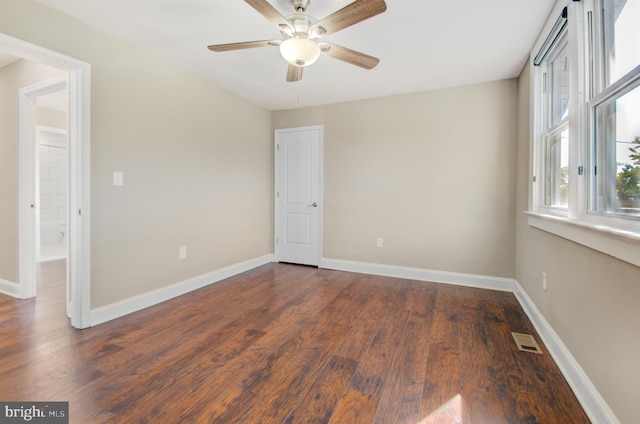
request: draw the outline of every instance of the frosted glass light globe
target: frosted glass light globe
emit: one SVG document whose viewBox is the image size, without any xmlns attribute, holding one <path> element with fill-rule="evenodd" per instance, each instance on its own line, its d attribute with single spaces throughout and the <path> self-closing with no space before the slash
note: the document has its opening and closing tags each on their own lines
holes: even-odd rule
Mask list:
<svg viewBox="0 0 640 424">
<path fill-rule="evenodd" d="M 283 41 L 280 45 L 280 51 L 282 56 L 289 64 L 300 67 L 308 66 L 314 63 L 318 58 L 320 54 L 320 48 L 318 44 L 313 41 L 306 38 L 290 38 Z"/>
</svg>

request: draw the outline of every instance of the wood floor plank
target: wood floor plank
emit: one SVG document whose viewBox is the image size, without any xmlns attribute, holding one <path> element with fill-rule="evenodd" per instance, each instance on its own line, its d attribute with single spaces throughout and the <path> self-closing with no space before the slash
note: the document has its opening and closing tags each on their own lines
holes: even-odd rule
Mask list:
<svg viewBox="0 0 640 424">
<path fill-rule="evenodd" d="M 207 351 L 207 358 L 202 360 L 206 363 L 212 362 L 214 366 L 207 366 L 207 372 L 212 372 L 245 348 L 255 345 L 256 338 L 247 343 L 247 335 L 258 335 L 262 337 L 265 333 L 258 330 L 251 330 L 269 309 L 261 307 L 247 311 L 234 321 L 227 323 L 229 316 L 236 317 L 233 313 L 237 309 L 235 304 L 232 312 L 223 319 L 214 314 L 213 319 L 204 321 L 193 320 L 195 325 L 185 333 L 180 334 L 180 339 L 169 338 L 172 343 L 167 347 L 171 350 L 165 354 L 153 340 L 148 340 L 156 346 L 152 357 L 142 356 L 137 361 L 141 364 L 134 369 L 130 369 L 113 385 L 126 387 L 131 391 L 135 391 L 135 387 L 128 384 L 131 379 L 153 380 L 157 377 L 147 370 L 153 368 L 159 373 L 171 376 L 173 369 L 180 369 L 181 381 L 193 383 L 188 377 L 198 378 L 200 374 L 200 368 L 205 366 L 194 359 L 198 356 L 197 352 Z M 131 394 L 115 392 L 112 385 L 109 395 L 111 400 L 118 395 L 129 402 L 133 401 Z M 216 320 L 227 324 L 223 327 L 209 325 Z M 257 293 L 255 299 L 264 297 L 264 293 Z M 180 344 L 180 350 L 174 349 L 176 341 Z M 200 316 L 208 316 L 198 311 L 194 314 Z M 208 327 L 210 331 L 204 332 L 200 331 L 204 327 Z M 284 298 L 278 297 L 278 301 L 285 301 L 288 297 Z M 164 384 L 169 384 L 172 380 L 167 378 Z M 191 349 L 186 349 L 190 346 L 195 346 Z M 122 360 L 115 357 L 115 361 Z M 131 358 L 127 361 L 131 365 Z M 109 398 L 104 401 L 109 402 Z"/>
<path fill-rule="evenodd" d="M 242 419 L 241 423 L 282 423 L 297 406 L 308 391 L 320 372 L 339 345 L 340 341 L 347 333 L 349 328 L 341 324 L 331 323 L 312 342 L 308 348 L 302 350 L 287 372 L 280 375 L 276 385 L 269 386 L 274 390 L 267 390 L 260 402 L 246 415 Z"/>
<path fill-rule="evenodd" d="M 374 419 L 373 423 L 414 423 L 419 421 L 428 351 L 433 315 L 433 306 L 435 299 L 435 291 L 428 287 L 414 286 L 408 293 L 408 303 L 406 307 L 409 311 L 405 328 L 396 352 L 391 371 L 378 405 L 378 410 Z M 403 398 L 402 402 L 396 401 Z"/>
<path fill-rule="evenodd" d="M 278 392 L 278 387 L 286 386 L 287 390 L 283 393 L 279 393 L 276 399 L 272 397 L 267 402 L 268 394 L 258 406 L 251 411 L 242 419 L 248 422 L 282 422 L 299 401 L 298 397 L 307 390 L 324 364 L 343 340 L 345 335 L 350 330 L 347 326 L 335 323 L 334 319 L 352 300 L 364 287 L 362 283 L 352 282 L 333 299 L 323 310 L 321 315 L 312 320 L 289 340 L 294 340 L 298 352 L 304 353 L 293 358 L 277 356 L 275 361 L 271 354 L 265 366 L 258 364 L 253 374 L 242 383 L 253 392 L 267 391 L 267 393 Z M 268 381 L 272 390 L 264 387 Z M 314 365 L 308 366 L 313 361 Z"/>
<path fill-rule="evenodd" d="M 309 347 L 311 337 L 304 337 L 308 334 L 304 334 L 289 339 L 279 346 L 277 350 L 266 357 L 263 361 L 255 364 L 249 375 L 242 379 L 241 383 L 228 389 L 223 398 L 216 402 L 212 402 L 210 407 L 199 416 L 198 421 L 221 422 L 238 422 L 269 392 L 278 392 L 277 389 L 287 375 L 296 375 L 308 368 L 309 359 L 300 360 L 305 357 L 300 355 L 300 351 Z M 313 352 L 313 359 L 317 358 L 317 352 Z"/>
<path fill-rule="evenodd" d="M 404 327 L 410 312 L 400 308 L 398 308 L 389 313 L 384 320 L 380 321 L 380 329 L 368 348 L 362 356 L 359 366 L 350 383 L 350 387 L 355 390 L 378 397 L 380 397 L 387 381 L 387 377 L 391 369 L 396 348 L 399 344 L 403 333 Z"/>
<path fill-rule="evenodd" d="M 373 420 L 377 407 L 378 401 L 377 397 L 359 392 L 351 389 L 347 389 L 346 393 L 339 402 L 328 424 L 342 424 L 346 423 L 353 424 L 370 424 Z"/>
<path fill-rule="evenodd" d="M 367 309 L 373 306 L 381 306 L 389 296 L 393 295 L 393 291 L 384 285 L 378 284 L 385 281 L 385 278 L 373 277 L 362 274 L 356 274 L 354 280 L 363 290 L 354 297 L 352 302 L 334 318 L 334 321 L 346 325 L 351 325 L 361 317 Z"/>
<path fill-rule="evenodd" d="M 205 381 L 215 379 L 231 384 L 236 384 L 258 363 L 264 358 L 265 352 L 275 349 L 282 341 L 268 332 L 253 329 L 257 323 L 256 319 L 251 318 L 244 326 L 239 323 L 229 326 L 228 338 L 220 337 L 219 343 L 207 349 L 192 349 L 190 363 L 178 363 L 174 368 L 179 375 L 180 382 L 172 382 L 173 390 L 183 388 L 179 392 L 185 397 L 190 397 L 192 405 L 187 408 L 177 408 L 173 411 L 164 413 L 166 419 L 171 420 L 175 416 L 186 416 L 199 414 L 209 400 L 214 399 L 223 394 L 221 386 L 210 387 L 200 391 L 202 398 L 188 394 L 195 388 L 201 387 Z M 142 398 L 143 404 L 152 404 L 160 399 L 149 399 L 149 403 Z M 192 359 L 201 356 L 201 352 L 205 352 L 200 362 Z M 249 338 L 245 337 L 252 334 L 258 336 Z M 179 397 L 178 399 L 166 399 L 172 401 L 183 399 Z M 295 327 L 291 321 L 290 329 Z M 241 331 L 245 327 L 245 336 Z M 268 338 L 267 343 L 262 341 Z M 260 344 L 260 348 L 254 347 Z M 158 367 L 162 370 L 166 367 Z M 148 394 L 146 398 L 153 396 Z"/>
<path fill-rule="evenodd" d="M 116 320 L 83 331 L 71 329 L 65 313 L 65 262 L 41 264 L 37 298 L 19 301 L 0 295 L 0 400 L 51 400 L 70 401 L 70 423 L 169 423 L 264 424 L 289 422 L 426 424 L 440 422 L 587 423 L 587 417 L 539 338 L 544 355 L 515 351 L 510 331 L 536 333 L 514 296 L 508 293 L 335 271 L 285 264 L 270 264 Z"/>
<path fill-rule="evenodd" d="M 439 284 L 434 307 L 434 315 L 428 354 L 420 416 L 424 418 L 436 414 L 438 410 L 456 396 L 460 396 L 461 390 L 459 368 L 460 364 L 459 345 L 459 313 L 456 298 L 456 287 Z"/>
<path fill-rule="evenodd" d="M 254 364 L 252 373 L 241 381 L 242 391 L 230 390 L 228 395 L 233 398 L 227 401 L 233 406 L 233 411 L 224 411 L 226 418 L 236 420 L 240 419 L 246 411 L 246 405 L 241 403 L 251 393 L 258 396 L 270 385 L 280 383 L 279 379 L 283 374 L 292 373 L 292 366 L 305 364 L 296 364 L 295 360 L 300 349 L 307 349 L 319 335 L 327 335 L 333 338 L 333 342 L 322 341 L 322 346 L 337 345 L 342 339 L 343 331 L 324 332 L 330 322 L 334 322 L 333 318 L 349 304 L 355 295 L 363 289 L 362 284 L 351 283 L 342 289 L 343 285 L 336 285 L 336 290 L 331 298 L 330 291 L 324 291 L 323 296 L 327 299 L 331 299 L 313 320 L 307 319 L 313 316 L 306 311 L 305 318 L 298 326 L 282 323 L 274 328 L 290 327 L 288 331 L 284 332 L 272 331 L 271 336 L 281 342 L 274 352 Z M 213 410 L 202 415 L 212 415 L 209 417 L 212 421 L 221 411 Z M 283 315 L 279 319 L 293 319 L 298 323 L 299 317 L 290 318 L 293 315 Z M 257 349 L 264 352 L 264 344 Z M 345 332 L 346 327 L 339 325 Z M 325 350 L 326 355 L 330 354 L 330 351 Z M 272 346 L 278 345 L 276 341 Z M 329 280 L 335 283 L 335 279 Z M 305 372 L 301 368 L 301 373 Z M 318 363 L 323 364 L 322 360 Z"/>
<path fill-rule="evenodd" d="M 255 342 L 258 338 L 265 336 L 262 332 L 254 330 L 240 331 L 225 340 L 223 344 L 218 344 L 215 339 L 206 340 L 188 347 L 182 346 L 179 352 L 181 356 L 173 355 L 160 363 L 156 363 L 147 370 L 129 376 L 124 384 L 120 383 L 118 389 L 111 389 L 101 399 L 101 403 L 110 409 L 123 413 L 139 403 L 147 404 L 151 402 L 160 403 L 178 400 L 182 397 L 171 396 L 172 391 L 182 389 L 180 393 L 189 393 L 198 383 L 204 381 L 203 377 L 217 374 L 226 365 Z M 154 387 L 154 391 L 150 393 L 144 393 L 131 384 L 131 379 L 147 387 Z"/>
<path fill-rule="evenodd" d="M 357 366 L 357 362 L 352 359 L 337 356 L 333 355 L 297 407 L 285 420 L 284 423 L 289 424 L 316 424 L 327 423 L 333 414 L 340 400 L 345 394 L 347 390 L 347 385 Z"/>
<path fill-rule="evenodd" d="M 376 291 L 379 295 L 369 297 L 367 303 L 360 306 L 360 312 L 356 317 L 357 325 L 352 325 L 352 329 L 336 353 L 337 355 L 353 359 L 359 361 L 361 357 L 370 345 L 380 328 L 379 323 L 388 315 L 390 308 L 388 305 L 391 294 L 391 291 L 383 292 Z M 354 321 L 346 321 L 352 323 Z"/>
<path fill-rule="evenodd" d="M 463 417 L 463 422 L 491 422 L 496 424 L 507 423 L 500 394 L 498 390 L 494 366 L 494 356 L 495 352 L 491 351 L 486 325 L 483 321 L 483 304 L 479 302 L 474 289 L 459 286 L 456 290 L 461 312 L 460 329 L 460 377 L 462 388 L 462 401 L 464 406 Z"/>
</svg>

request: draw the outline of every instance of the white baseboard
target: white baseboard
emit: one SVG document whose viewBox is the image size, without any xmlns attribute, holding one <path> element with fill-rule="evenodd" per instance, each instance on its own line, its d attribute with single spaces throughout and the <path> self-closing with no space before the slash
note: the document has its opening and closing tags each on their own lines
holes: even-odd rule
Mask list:
<svg viewBox="0 0 640 424">
<path fill-rule="evenodd" d="M 588 377 L 554 330 L 519 283 L 516 282 L 514 294 L 526 313 L 567 381 L 578 399 L 592 423 L 620 424 L 620 422 Z"/>
<path fill-rule="evenodd" d="M 413 268 L 322 258 L 320 267 L 330 269 L 351 272 L 449 284 L 513 292 L 558 366 L 588 416 L 593 423 L 620 424 L 620 422 L 562 341 L 524 290 L 517 280 L 513 279 Z"/>
<path fill-rule="evenodd" d="M 496 277 L 425 269 L 369 263 L 322 258 L 320 267 L 328 269 L 383 276 L 441 283 L 512 292 L 515 288 L 516 280 L 507 278 Z"/>
<path fill-rule="evenodd" d="M 121 301 L 91 310 L 90 315 L 90 325 L 95 326 L 126 315 L 163 302 L 225 279 L 247 271 L 257 267 L 274 261 L 274 254 L 270 254 L 239 263 L 196 277 L 150 292 Z"/>
<path fill-rule="evenodd" d="M 0 279 L 0 293 L 16 298 L 21 298 L 20 288 L 19 284 L 5 280 Z"/>
</svg>

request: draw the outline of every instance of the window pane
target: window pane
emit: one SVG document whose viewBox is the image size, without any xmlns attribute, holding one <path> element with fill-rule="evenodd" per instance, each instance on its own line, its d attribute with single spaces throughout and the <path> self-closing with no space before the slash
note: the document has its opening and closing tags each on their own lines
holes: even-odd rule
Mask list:
<svg viewBox="0 0 640 424">
<path fill-rule="evenodd" d="M 545 144 L 545 205 L 549 206 L 566 208 L 568 204 L 569 169 L 568 164 L 568 153 L 569 145 L 568 141 L 569 131 L 567 127 L 557 131 L 546 137 Z"/>
<path fill-rule="evenodd" d="M 640 0 L 603 0 L 603 6 L 605 29 L 605 53 L 608 60 L 608 77 L 607 86 L 612 84 L 618 80 L 640 64 Z"/>
<path fill-rule="evenodd" d="M 597 180 L 596 207 L 597 211 L 620 214 L 628 216 L 640 216 L 640 113 L 640 86 L 617 98 L 596 107 L 597 130 L 597 139 L 596 152 L 597 158 Z"/>
<path fill-rule="evenodd" d="M 550 114 L 549 119 L 549 127 L 556 125 L 563 119 L 568 116 L 569 94 L 569 64 L 566 34 L 554 53 L 548 63 L 548 71 L 550 76 L 549 101 L 549 110 Z"/>
</svg>

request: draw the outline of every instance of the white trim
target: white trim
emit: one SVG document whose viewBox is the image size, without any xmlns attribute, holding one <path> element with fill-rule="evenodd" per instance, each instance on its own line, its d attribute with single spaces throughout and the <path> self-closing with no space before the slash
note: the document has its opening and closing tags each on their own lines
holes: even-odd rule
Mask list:
<svg viewBox="0 0 640 424">
<path fill-rule="evenodd" d="M 582 220 L 576 220 L 529 212 L 525 212 L 528 216 L 528 224 L 531 226 L 607 254 L 636 266 L 640 266 L 640 234 L 632 231 L 627 231 L 604 225 L 593 224 Z"/>
<path fill-rule="evenodd" d="M 505 291 L 513 291 L 516 281 L 515 279 L 452 272 L 435 270 L 387 265 L 352 261 L 323 258 L 320 265 L 321 268 L 383 276 L 441 283 L 487 289 Z"/>
<path fill-rule="evenodd" d="M 90 96 L 91 84 L 90 77 L 91 65 L 85 62 L 4 34 L 0 34 L 0 51 L 31 61 L 60 69 L 68 72 L 69 108 L 69 147 L 70 159 L 69 163 L 70 181 L 69 199 L 70 203 L 69 226 L 69 253 L 68 272 L 70 284 L 71 309 L 70 313 L 72 326 L 78 328 L 88 327 L 90 322 L 90 292 L 91 284 L 90 261 L 90 145 Z M 30 203 L 25 203 L 25 199 L 20 199 L 19 209 L 30 208 Z M 26 285 L 19 284 L 21 290 L 30 291 Z M 82 216 L 77 212 L 82 210 Z"/>
<path fill-rule="evenodd" d="M 620 422 L 573 356 L 524 290 L 516 280 L 514 294 L 532 323 L 556 363 L 591 421 L 597 423 L 620 424 Z"/>
<path fill-rule="evenodd" d="M 344 271 L 449 284 L 496 290 L 509 291 L 513 293 L 534 326 L 538 334 L 542 340 L 588 416 L 593 423 L 621 424 L 620 422 L 573 356 L 521 286 L 518 281 L 514 279 L 413 268 L 323 258 L 321 262 L 322 268 Z"/>
<path fill-rule="evenodd" d="M 89 64 L 82 62 L 76 62 L 74 70 L 69 73 L 69 116 L 71 117 L 68 130 L 69 134 L 69 191 L 69 232 L 68 249 L 69 257 L 67 273 L 70 284 L 70 314 L 72 327 L 81 328 L 90 327 L 91 283 L 91 268 L 90 264 L 91 252 L 91 168 L 90 141 L 91 69 Z"/>
<path fill-rule="evenodd" d="M 3 294 L 16 298 L 20 298 L 20 285 L 6 280 L 0 279 L 0 293 Z"/>
<path fill-rule="evenodd" d="M 196 277 L 150 292 L 97 308 L 91 310 L 91 326 L 95 326 L 158 304 L 236 275 L 274 261 L 274 254 L 268 254 L 263 256 L 242 262 Z"/>
</svg>

